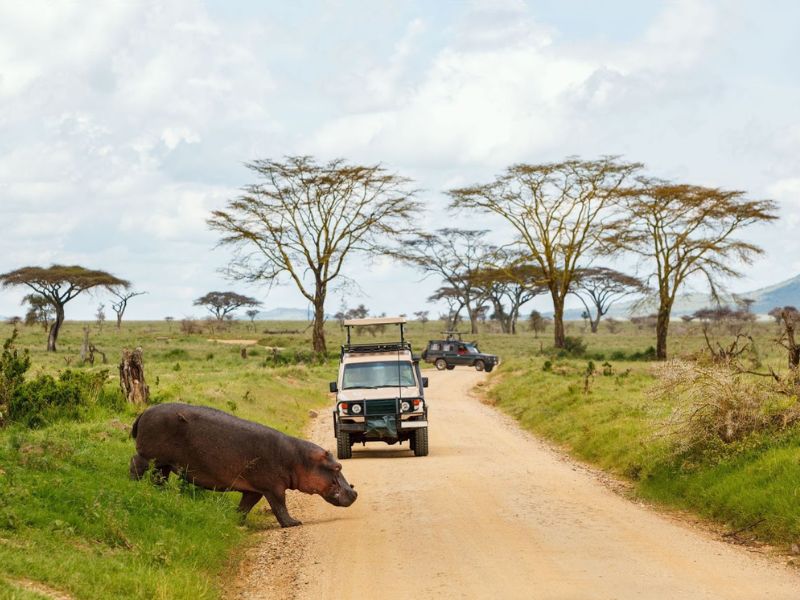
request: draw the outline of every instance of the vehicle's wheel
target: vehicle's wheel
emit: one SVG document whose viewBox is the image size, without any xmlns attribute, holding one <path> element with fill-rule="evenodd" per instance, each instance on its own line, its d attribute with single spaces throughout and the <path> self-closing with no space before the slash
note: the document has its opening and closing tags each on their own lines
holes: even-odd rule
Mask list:
<svg viewBox="0 0 800 600">
<path fill-rule="evenodd" d="M 445 359 L 443 358 L 437 358 L 434 364 L 437 370 L 445 370 L 446 367 L 447 369 L 447 363 Z"/>
<path fill-rule="evenodd" d="M 479 371 L 484 371 L 485 369 L 485 365 L 484 361 L 480 360 L 476 360 L 474 364 L 476 370 Z"/>
<path fill-rule="evenodd" d="M 341 460 L 346 459 L 350 459 L 352 456 L 352 447 L 349 433 L 340 431 L 337 437 L 337 458 Z"/>
<path fill-rule="evenodd" d="M 415 429 L 414 439 L 412 437 L 412 446 L 415 456 L 428 456 L 428 428 L 426 427 Z"/>
<path fill-rule="evenodd" d="M 455 365 L 447 365 L 447 370 L 453 370 L 455 367 Z"/>
<path fill-rule="evenodd" d="M 485 370 L 487 373 L 492 371 L 494 367 L 495 366 L 487 366 L 486 365 Z"/>
</svg>

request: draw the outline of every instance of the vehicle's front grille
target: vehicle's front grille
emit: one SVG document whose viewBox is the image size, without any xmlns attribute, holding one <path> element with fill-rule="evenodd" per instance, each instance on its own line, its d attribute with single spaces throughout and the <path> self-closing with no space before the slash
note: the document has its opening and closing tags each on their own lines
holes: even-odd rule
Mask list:
<svg viewBox="0 0 800 600">
<path fill-rule="evenodd" d="M 365 415 L 383 415 L 396 414 L 397 410 L 397 401 L 394 399 L 378 399 L 376 400 L 369 400 L 365 401 Z"/>
</svg>

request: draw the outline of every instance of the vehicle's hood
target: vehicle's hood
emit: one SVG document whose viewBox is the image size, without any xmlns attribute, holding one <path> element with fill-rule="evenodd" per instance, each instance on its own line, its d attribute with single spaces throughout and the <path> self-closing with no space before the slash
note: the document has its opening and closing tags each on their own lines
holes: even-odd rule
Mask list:
<svg viewBox="0 0 800 600">
<path fill-rule="evenodd" d="M 404 397 L 419 397 L 419 388 L 414 385 L 409 387 L 387 387 L 375 389 L 359 389 L 339 390 L 337 397 L 337 401 L 349 401 L 394 398 L 399 396 Z"/>
</svg>

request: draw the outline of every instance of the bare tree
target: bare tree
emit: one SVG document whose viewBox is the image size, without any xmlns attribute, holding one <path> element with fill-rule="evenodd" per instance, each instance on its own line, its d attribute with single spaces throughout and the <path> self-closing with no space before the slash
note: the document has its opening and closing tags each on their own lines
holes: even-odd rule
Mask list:
<svg viewBox="0 0 800 600">
<path fill-rule="evenodd" d="M 260 311 L 257 309 L 248 309 L 245 314 L 249 317 L 250 322 L 254 332 L 255 330 L 255 326 L 254 322 Z"/>
<path fill-rule="evenodd" d="M 217 291 L 208 293 L 194 301 L 194 306 L 205 306 L 214 316 L 218 322 L 222 322 L 236 310 L 243 307 L 253 307 L 258 306 L 262 303 L 254 298 L 243 295 L 233 292 L 220 292 Z"/>
<path fill-rule="evenodd" d="M 575 276 L 574 286 L 571 293 L 579 298 L 585 309 L 592 333 L 597 333 L 600 321 L 609 311 L 613 303 L 628 295 L 646 293 L 647 289 L 643 282 L 637 278 L 606 267 L 590 267 L 577 270 Z"/>
<path fill-rule="evenodd" d="M 656 358 L 662 360 L 667 359 L 667 339 L 672 308 L 678 293 L 688 281 L 694 278 L 704 279 L 715 299 L 719 299 L 719 285 L 724 278 L 738 277 L 737 264 L 749 264 L 754 256 L 762 252 L 761 248 L 750 242 L 734 238 L 735 234 L 748 225 L 777 219 L 775 202 L 768 200 L 748 200 L 743 191 L 734 191 L 645 179 L 640 179 L 638 187 L 628 195 L 629 226 L 620 235 L 620 242 L 629 249 L 640 254 L 652 266 L 658 302 L 656 330 Z"/>
<path fill-rule="evenodd" d="M 461 312 L 464 307 L 464 302 L 458 290 L 450 287 L 439 287 L 427 300 L 430 302 L 436 302 L 445 301 L 448 306 L 448 313 L 439 316 L 441 320 L 445 321 L 445 327 L 448 331 L 455 330 L 461 320 Z"/>
<path fill-rule="evenodd" d="M 55 310 L 55 320 L 51 323 L 48 336 L 47 350 L 55 352 L 58 335 L 65 319 L 65 305 L 84 291 L 101 288 L 109 290 L 128 287 L 130 283 L 104 271 L 88 269 L 81 266 L 53 265 L 47 268 L 41 267 L 25 267 L 0 275 L 0 282 L 3 287 L 26 286 L 41 296 L 45 297 Z"/>
<path fill-rule="evenodd" d="M 122 320 L 127 307 L 128 301 L 137 296 L 147 294 L 147 291 L 131 291 L 123 289 L 119 289 L 115 290 L 112 290 L 112 295 L 117 299 L 112 304 L 112 309 L 115 313 L 116 317 L 116 328 L 120 330 Z"/>
<path fill-rule="evenodd" d="M 475 284 L 473 278 L 478 271 L 491 265 L 490 257 L 496 249 L 484 241 L 487 230 L 471 230 L 444 228 L 431 233 L 418 233 L 413 237 L 403 240 L 400 247 L 392 252 L 394 256 L 414 266 L 426 275 L 435 275 L 441 278 L 447 293 L 447 298 L 453 300 L 458 299 L 457 315 L 465 308 L 470 320 L 472 334 L 477 332 L 478 313 L 486 300 L 484 290 Z M 430 301 L 438 294 L 434 294 Z"/>
<path fill-rule="evenodd" d="M 417 311 L 413 313 L 415 317 L 422 325 L 424 332 L 426 324 L 429 320 L 429 310 L 423 311 Z"/>
<path fill-rule="evenodd" d="M 501 216 L 512 225 L 517 235 L 517 243 L 530 260 L 542 269 L 552 299 L 554 312 L 554 340 L 556 348 L 563 348 L 565 341 L 563 317 L 565 300 L 572 287 L 575 272 L 587 256 L 603 251 L 607 256 L 613 249 L 608 242 L 614 238 L 613 234 L 622 224 L 614 212 L 624 187 L 633 174 L 641 168 L 641 164 L 620 162 L 616 157 L 605 157 L 592 161 L 571 157 L 561 162 L 535 165 L 523 164 L 513 165 L 491 183 L 450 190 L 452 208 L 473 208 Z"/>
<path fill-rule="evenodd" d="M 175 318 L 172 316 L 167 316 L 165 317 L 164 318 L 165 322 L 167 322 L 169 331 L 171 332 L 172 326 L 173 321 L 174 323 Z"/>
<path fill-rule="evenodd" d="M 409 180 L 388 172 L 380 165 L 365 166 L 348 164 L 340 158 L 321 165 L 310 157 L 288 157 L 284 161 L 258 160 L 247 165 L 260 181 L 245 187 L 243 195 L 229 202 L 226 209 L 213 212 L 209 226 L 222 234 L 221 243 L 234 246 L 238 252 L 229 269 L 230 276 L 248 281 L 273 283 L 286 276 L 314 306 L 312 341 L 314 352 L 325 352 L 325 304 L 330 284 L 342 276 L 342 268 L 353 253 L 376 254 L 382 251 L 379 244 L 383 235 L 397 235 L 409 230 L 411 219 L 420 207 L 408 187 Z"/>
</svg>

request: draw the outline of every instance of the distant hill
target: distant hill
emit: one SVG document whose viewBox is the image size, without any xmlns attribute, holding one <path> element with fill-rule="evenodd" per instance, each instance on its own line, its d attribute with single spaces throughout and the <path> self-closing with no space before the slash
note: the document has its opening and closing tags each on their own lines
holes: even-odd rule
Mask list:
<svg viewBox="0 0 800 600">
<path fill-rule="evenodd" d="M 264 311 L 260 311 L 255 320 L 295 321 L 308 321 L 313 315 L 306 309 L 283 307 L 279 307 Z"/>
<path fill-rule="evenodd" d="M 744 297 L 751 298 L 757 301 L 753 306 L 753 311 L 761 314 L 765 314 L 774 307 L 792 305 L 800 308 L 800 274 L 798 276 L 774 285 L 756 290 L 747 294 L 743 294 Z"/>
<path fill-rule="evenodd" d="M 738 297 L 756 300 L 751 311 L 757 314 L 767 314 L 773 307 L 792 305 L 800 308 L 800 275 L 770 286 L 735 295 Z M 707 294 L 690 294 L 677 299 L 672 313 L 672 317 L 678 317 L 712 305 L 711 297 Z M 627 318 L 631 316 L 631 312 L 635 305 L 635 301 L 627 301 L 613 305 L 607 316 L 618 318 Z M 569 320 L 576 320 L 581 318 L 582 309 L 570 309 L 565 311 L 565 318 Z M 637 308 L 633 314 L 646 314 L 654 312 L 655 306 Z M 728 294 L 723 297 L 723 304 L 735 305 L 734 295 Z"/>
</svg>

